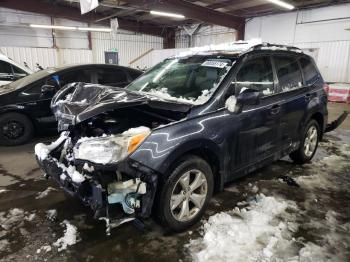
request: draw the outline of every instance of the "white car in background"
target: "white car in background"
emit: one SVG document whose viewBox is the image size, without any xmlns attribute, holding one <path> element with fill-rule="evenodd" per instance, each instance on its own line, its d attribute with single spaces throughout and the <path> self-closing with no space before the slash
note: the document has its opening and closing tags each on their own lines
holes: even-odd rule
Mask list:
<svg viewBox="0 0 350 262">
<path fill-rule="evenodd" d="M 32 73 L 30 69 L 20 65 L 12 60 L 6 56 L 2 54 L 0 54 L 0 86 L 8 84 L 12 82 L 28 75 Z"/>
</svg>

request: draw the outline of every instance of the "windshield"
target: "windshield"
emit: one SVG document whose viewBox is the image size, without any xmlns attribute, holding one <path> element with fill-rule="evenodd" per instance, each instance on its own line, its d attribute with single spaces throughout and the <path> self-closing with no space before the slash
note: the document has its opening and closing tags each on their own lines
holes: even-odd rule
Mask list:
<svg viewBox="0 0 350 262">
<path fill-rule="evenodd" d="M 182 102 L 201 104 L 205 103 L 210 97 L 224 77 L 232 66 L 234 61 L 231 59 L 219 57 L 197 56 L 193 56 L 189 57 L 167 59 L 155 66 L 126 87 L 127 90 L 144 92 L 155 95 L 162 98 L 175 100 Z"/>
<path fill-rule="evenodd" d="M 29 75 L 11 83 L 7 85 L 10 88 L 18 89 L 28 85 L 29 84 L 33 83 L 54 73 L 57 71 L 55 68 L 49 68 L 51 69 L 47 69 L 36 72 Z"/>
</svg>

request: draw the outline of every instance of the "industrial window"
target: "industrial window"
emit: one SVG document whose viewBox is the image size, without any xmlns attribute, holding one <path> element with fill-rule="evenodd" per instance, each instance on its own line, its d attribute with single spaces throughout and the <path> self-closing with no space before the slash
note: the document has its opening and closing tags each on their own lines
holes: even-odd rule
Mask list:
<svg viewBox="0 0 350 262">
<path fill-rule="evenodd" d="M 248 88 L 260 91 L 265 95 L 273 94 L 274 90 L 273 72 L 271 62 L 269 57 L 261 57 L 252 59 L 245 63 L 239 71 L 236 77 L 236 92 L 239 93 L 242 88 Z"/>
<path fill-rule="evenodd" d="M 278 56 L 274 58 L 277 75 L 279 81 L 279 85 L 280 89 L 284 92 L 296 89 L 302 87 L 302 76 L 297 62 L 294 58 L 290 57 L 286 57 Z"/>
<path fill-rule="evenodd" d="M 306 58 L 301 58 L 300 61 L 301 66 L 303 71 L 305 83 L 306 85 L 310 85 L 316 82 L 318 78 L 318 72 L 315 67 L 313 63 L 310 59 Z"/>
</svg>

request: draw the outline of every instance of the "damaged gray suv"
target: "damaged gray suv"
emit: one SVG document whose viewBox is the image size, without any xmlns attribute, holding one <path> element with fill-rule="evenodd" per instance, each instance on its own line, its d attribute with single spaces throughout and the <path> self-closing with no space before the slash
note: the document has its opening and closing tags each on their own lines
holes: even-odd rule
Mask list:
<svg viewBox="0 0 350 262">
<path fill-rule="evenodd" d="M 304 54 L 297 48 L 264 44 L 247 48 L 243 42 L 222 50 L 190 53 L 167 59 L 155 66 L 124 89 L 93 84 L 73 83 L 60 90 L 52 101 L 51 107 L 58 121 L 58 126 L 61 136 L 49 145 L 37 144 L 35 150 L 38 161 L 48 177 L 55 179 L 66 192 L 79 198 L 94 211 L 95 218 L 106 220 L 108 228 L 135 219 L 147 218 L 154 214 L 164 226 L 176 231 L 184 230 L 198 221 L 205 211 L 214 190 L 223 190 L 224 184 L 288 155 L 297 163 L 301 164 L 311 160 L 324 133 L 336 127 L 344 119 L 344 115 L 334 123 L 327 125 L 327 103 L 326 86 L 312 58 Z"/>
</svg>

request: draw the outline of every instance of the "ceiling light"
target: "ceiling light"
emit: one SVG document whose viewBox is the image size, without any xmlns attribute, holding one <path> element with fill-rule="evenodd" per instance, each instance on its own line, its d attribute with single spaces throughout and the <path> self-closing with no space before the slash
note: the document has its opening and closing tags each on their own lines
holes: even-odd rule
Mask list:
<svg viewBox="0 0 350 262">
<path fill-rule="evenodd" d="M 150 14 L 154 15 L 163 16 L 177 18 L 184 19 L 185 17 L 184 15 L 172 13 L 157 11 L 152 11 L 154 10 L 150 11 Z"/>
<path fill-rule="evenodd" d="M 266 0 L 268 1 L 282 7 L 287 9 L 290 10 L 294 9 L 295 8 L 294 6 L 283 1 L 277 0 Z"/>
<path fill-rule="evenodd" d="M 111 32 L 111 28 L 106 28 L 100 27 L 102 28 L 95 27 L 97 28 L 89 27 L 81 27 L 65 26 L 47 25 L 34 24 L 30 24 L 29 26 L 35 28 L 52 29 L 61 30 L 65 30 L 82 31 L 89 31 L 106 32 Z"/>
<path fill-rule="evenodd" d="M 63 26 L 47 25 L 31 24 L 30 23 L 30 27 L 37 28 L 51 29 L 66 30 L 74 30 L 78 29 L 75 27 L 67 26 Z"/>
<path fill-rule="evenodd" d="M 83 27 L 78 27 L 78 30 L 81 31 L 91 31 L 106 32 L 110 32 L 113 30 L 110 28 L 99 28 Z"/>
</svg>

